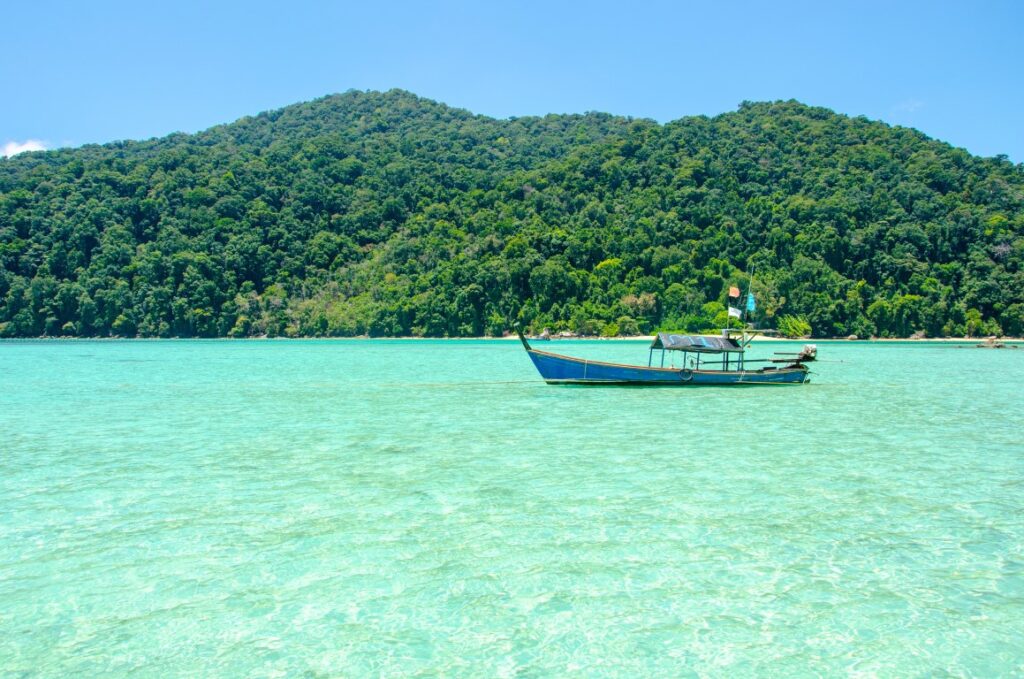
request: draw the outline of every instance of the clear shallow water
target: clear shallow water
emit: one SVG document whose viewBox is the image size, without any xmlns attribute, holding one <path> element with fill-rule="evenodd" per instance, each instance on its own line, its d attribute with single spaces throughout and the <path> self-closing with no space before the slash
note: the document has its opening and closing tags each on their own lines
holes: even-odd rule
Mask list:
<svg viewBox="0 0 1024 679">
<path fill-rule="evenodd" d="M 423 675 L 476 676 L 998 675 L 1024 674 L 1024 351 L 967 350 L 938 344 L 820 344 L 818 365 L 810 385 L 792 388 L 625 389 L 546 387 L 517 343 L 494 341 L 0 342 L 0 675 L 303 676 Z M 638 363 L 647 356 L 644 343 L 557 342 L 545 349 Z"/>
</svg>

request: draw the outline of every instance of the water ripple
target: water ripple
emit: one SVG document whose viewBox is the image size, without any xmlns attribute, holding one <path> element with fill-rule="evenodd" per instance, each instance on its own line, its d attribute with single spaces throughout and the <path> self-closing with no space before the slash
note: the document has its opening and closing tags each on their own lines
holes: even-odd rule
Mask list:
<svg viewBox="0 0 1024 679">
<path fill-rule="evenodd" d="M 1024 674 L 1024 412 L 1019 407 L 1024 364 L 1016 352 L 957 352 L 955 365 L 942 345 L 830 344 L 813 384 L 795 389 L 628 390 L 552 388 L 540 383 L 518 345 L 499 342 L 140 342 L 0 344 L 0 508 L 0 673 L 12 676 L 122 675 L 161 676 L 733 676 L 737 675 L 988 676 Z M 621 361 L 637 360 L 646 350 L 637 343 L 560 344 L 575 354 Z"/>
</svg>

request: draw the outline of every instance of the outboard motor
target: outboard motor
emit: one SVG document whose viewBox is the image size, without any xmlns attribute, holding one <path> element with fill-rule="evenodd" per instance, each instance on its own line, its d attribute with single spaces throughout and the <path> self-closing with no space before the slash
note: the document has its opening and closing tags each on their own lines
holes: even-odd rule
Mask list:
<svg viewBox="0 0 1024 679">
<path fill-rule="evenodd" d="M 799 354 L 798 354 L 796 362 L 813 362 L 816 358 L 816 354 L 817 348 L 815 344 L 805 344 Z"/>
</svg>

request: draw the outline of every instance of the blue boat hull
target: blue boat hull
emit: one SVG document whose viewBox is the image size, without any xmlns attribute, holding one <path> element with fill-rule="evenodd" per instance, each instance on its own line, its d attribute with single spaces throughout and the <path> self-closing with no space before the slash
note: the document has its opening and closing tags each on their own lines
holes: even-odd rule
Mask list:
<svg viewBox="0 0 1024 679">
<path fill-rule="evenodd" d="M 704 370 L 647 367 L 600 362 L 559 355 L 527 348 L 527 352 L 543 379 L 550 384 L 677 386 L 710 386 L 778 384 L 801 384 L 807 381 L 808 369 L 803 365 L 742 371 Z"/>
</svg>

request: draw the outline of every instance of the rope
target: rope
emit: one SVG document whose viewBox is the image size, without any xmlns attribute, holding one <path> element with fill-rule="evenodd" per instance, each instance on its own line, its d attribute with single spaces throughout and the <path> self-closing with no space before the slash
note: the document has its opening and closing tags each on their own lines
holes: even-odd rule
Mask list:
<svg viewBox="0 0 1024 679">
<path fill-rule="evenodd" d="M 510 384 L 543 384 L 543 382 L 535 379 L 529 380 L 503 381 L 479 381 L 457 382 L 431 383 L 418 383 L 414 382 L 400 383 L 382 383 L 375 386 L 390 388 L 427 387 L 452 387 L 475 386 L 507 385 Z"/>
</svg>

